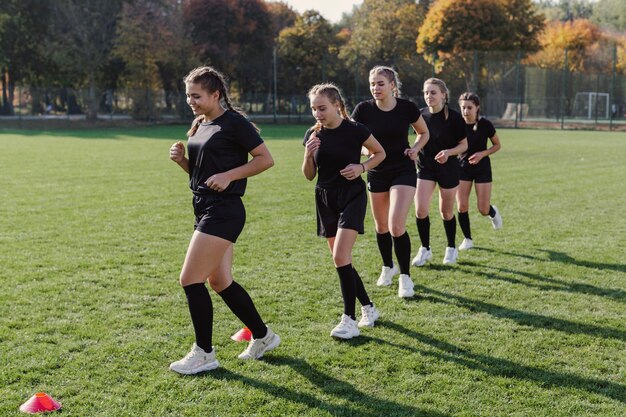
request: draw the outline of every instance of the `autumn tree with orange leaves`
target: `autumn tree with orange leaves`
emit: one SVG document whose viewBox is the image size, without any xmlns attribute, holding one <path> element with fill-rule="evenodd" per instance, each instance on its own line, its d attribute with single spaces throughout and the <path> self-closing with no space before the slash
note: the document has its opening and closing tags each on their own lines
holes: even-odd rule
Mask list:
<svg viewBox="0 0 626 417">
<path fill-rule="evenodd" d="M 583 71 L 590 68 L 592 60 L 588 59 L 592 52 L 593 46 L 599 42 L 602 38 L 602 34 L 597 26 L 588 20 L 584 19 L 574 19 L 576 20 L 563 22 L 557 21 L 550 22 L 540 37 L 540 42 L 542 46 L 541 50 L 527 59 L 526 63 L 544 68 L 562 68 L 565 61 L 565 52 L 567 49 L 567 62 L 569 71 Z"/>
<path fill-rule="evenodd" d="M 520 50 L 525 52 L 532 52 L 539 49 L 538 36 L 544 26 L 544 16 L 538 13 L 531 0 L 437 0 L 431 7 L 419 31 L 416 43 L 418 53 L 424 54 L 425 59 L 439 69 L 460 54 L 471 51 L 505 51 Z"/>
</svg>

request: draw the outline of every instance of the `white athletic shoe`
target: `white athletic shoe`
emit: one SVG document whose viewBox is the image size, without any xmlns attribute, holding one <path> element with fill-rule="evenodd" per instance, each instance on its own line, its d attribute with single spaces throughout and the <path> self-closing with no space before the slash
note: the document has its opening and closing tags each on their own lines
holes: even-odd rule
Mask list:
<svg viewBox="0 0 626 417">
<path fill-rule="evenodd" d="M 501 228 L 503 224 L 502 218 L 496 206 L 492 206 L 495 212 L 495 214 L 493 217 L 489 216 L 491 222 L 494 229 L 497 230 Z"/>
<path fill-rule="evenodd" d="M 169 367 L 171 370 L 181 374 L 188 375 L 196 374 L 201 372 L 208 371 L 215 369 L 219 366 L 219 362 L 215 358 L 215 349 L 208 353 L 194 343 L 190 352 L 183 358 L 175 362 L 171 363 Z"/>
<path fill-rule="evenodd" d="M 398 269 L 395 263 L 392 267 L 383 266 L 381 273 L 376 283 L 377 286 L 388 286 L 392 284 L 392 277 L 398 273 Z"/>
<path fill-rule="evenodd" d="M 361 307 L 362 316 L 358 323 L 358 327 L 374 327 L 376 321 L 380 316 L 379 312 L 374 305 L 367 305 Z"/>
<path fill-rule="evenodd" d="M 414 286 L 413 282 L 409 276 L 405 274 L 400 274 L 399 279 L 398 296 L 401 298 L 410 298 L 415 294 L 414 290 Z"/>
<path fill-rule="evenodd" d="M 458 256 L 458 252 L 456 248 L 450 247 L 446 247 L 445 254 L 443 261 L 443 264 L 455 264 L 457 260 Z"/>
<path fill-rule="evenodd" d="M 340 323 L 331 330 L 330 335 L 337 338 L 346 339 L 350 339 L 360 335 L 360 332 L 357 326 L 357 322 L 345 314 L 343 314 Z"/>
<path fill-rule="evenodd" d="M 276 334 L 267 326 L 267 333 L 265 337 L 258 339 L 252 338 L 247 347 L 242 353 L 238 355 L 238 358 L 246 360 L 249 359 L 260 359 L 265 353 L 270 351 L 274 349 L 279 345 L 281 341 L 280 337 Z"/>
<path fill-rule="evenodd" d="M 463 251 L 464 250 L 468 250 L 474 247 L 472 239 L 464 238 L 458 249 L 459 250 Z"/>
<path fill-rule="evenodd" d="M 424 248 L 426 247 L 421 246 L 417 254 L 412 261 L 412 265 L 415 266 L 422 266 L 428 261 L 432 258 L 432 251 L 429 249 Z"/>
</svg>

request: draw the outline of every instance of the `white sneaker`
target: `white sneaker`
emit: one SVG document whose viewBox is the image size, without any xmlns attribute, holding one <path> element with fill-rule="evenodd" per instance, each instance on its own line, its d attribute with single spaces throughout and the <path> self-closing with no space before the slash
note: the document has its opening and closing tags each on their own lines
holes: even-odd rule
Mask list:
<svg viewBox="0 0 626 417">
<path fill-rule="evenodd" d="M 414 285 L 409 275 L 404 274 L 400 274 L 399 279 L 398 296 L 401 298 L 410 298 L 415 294 L 414 289 Z"/>
<path fill-rule="evenodd" d="M 265 337 L 258 339 L 252 338 L 247 347 L 242 353 L 238 355 L 238 358 L 246 360 L 249 359 L 260 359 L 265 353 L 270 351 L 274 349 L 279 345 L 281 341 L 280 337 L 276 334 L 267 326 L 267 333 Z"/>
<path fill-rule="evenodd" d="M 464 250 L 468 250 L 474 247 L 472 239 L 464 238 L 458 249 L 459 250 L 463 251 Z"/>
<path fill-rule="evenodd" d="M 394 275 L 398 273 L 398 269 L 395 262 L 392 267 L 383 266 L 381 273 L 376 283 L 377 286 L 388 286 L 392 284 L 392 279 Z"/>
<path fill-rule="evenodd" d="M 367 305 L 361 307 L 362 316 L 358 323 L 358 327 L 374 327 L 376 321 L 380 316 L 379 312 L 374 305 Z"/>
<path fill-rule="evenodd" d="M 347 315 L 343 313 L 340 323 L 331 330 L 330 334 L 331 336 L 343 339 L 350 339 L 360 335 L 360 332 L 357 326 L 357 322 Z"/>
<path fill-rule="evenodd" d="M 495 214 L 493 217 L 489 216 L 491 222 L 494 229 L 497 230 L 501 228 L 503 224 L 502 218 L 496 206 L 492 206 L 495 212 Z"/>
<path fill-rule="evenodd" d="M 443 264 L 455 264 L 457 260 L 458 256 L 458 252 L 456 248 L 450 247 L 446 247 L 445 254 L 443 261 Z"/>
<path fill-rule="evenodd" d="M 181 374 L 188 375 L 196 374 L 201 372 L 208 371 L 215 369 L 219 366 L 219 362 L 215 358 L 215 349 L 208 353 L 194 343 L 190 352 L 183 358 L 175 362 L 171 363 L 169 367 L 171 370 Z"/>
<path fill-rule="evenodd" d="M 432 251 L 429 249 L 424 248 L 426 247 L 421 246 L 417 254 L 412 261 L 412 265 L 415 266 L 422 266 L 428 261 L 432 258 Z"/>
</svg>

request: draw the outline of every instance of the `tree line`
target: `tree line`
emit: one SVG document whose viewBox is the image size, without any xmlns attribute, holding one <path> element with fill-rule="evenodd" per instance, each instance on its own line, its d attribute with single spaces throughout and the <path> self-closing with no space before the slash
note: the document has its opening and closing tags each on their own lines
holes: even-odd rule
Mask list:
<svg viewBox="0 0 626 417">
<path fill-rule="evenodd" d="M 213 65 L 228 74 L 235 99 L 244 95 L 305 94 L 309 86 L 324 80 L 332 80 L 339 84 L 347 95 L 356 96 L 367 94 L 367 70 L 377 64 L 391 65 L 399 71 L 406 91 L 417 94 L 424 79 L 444 71 L 455 74 L 469 86 L 477 65 L 469 57 L 471 51 L 508 51 L 511 57 L 542 68 L 560 68 L 563 64 L 563 51 L 567 50 L 569 71 L 606 71 L 607 56 L 615 49 L 617 56 L 616 71 L 626 73 L 626 3 L 622 0 L 540 0 L 365 0 L 334 25 L 313 9 L 299 14 L 282 1 L 248 0 L 3 0 L 0 4 L 0 63 L 2 92 L 0 114 L 13 115 L 16 85 L 28 86 L 33 94 L 46 95 L 46 89 L 55 88 L 55 97 L 33 97 L 33 105 L 51 102 L 69 112 L 75 104 L 75 90 L 85 91 L 86 108 L 78 109 L 93 120 L 106 98 L 104 92 L 125 89 L 133 92 L 134 115 L 140 118 L 149 111 L 152 91 L 164 91 L 166 99 L 184 93 L 181 77 L 194 67 L 203 64 Z"/>
</svg>

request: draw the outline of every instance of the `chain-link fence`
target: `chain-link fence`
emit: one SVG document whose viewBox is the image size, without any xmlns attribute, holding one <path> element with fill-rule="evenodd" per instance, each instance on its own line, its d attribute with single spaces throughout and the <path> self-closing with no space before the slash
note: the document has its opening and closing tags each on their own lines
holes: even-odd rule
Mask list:
<svg viewBox="0 0 626 417">
<path fill-rule="evenodd" d="M 451 93 L 450 106 L 458 108 L 456 98 L 465 91 L 475 91 L 481 96 L 481 113 L 500 126 L 517 127 L 540 127 L 566 129 L 626 129 L 626 76 L 618 70 L 616 50 L 603 55 L 610 57 L 603 62 L 594 62 L 587 71 L 572 71 L 568 64 L 569 52 L 563 51 L 563 61 L 548 69 L 524 61 L 524 54 L 516 52 L 471 52 L 456 56 L 453 62 L 445 63 L 439 71 L 431 74 L 446 81 Z M 86 90 L 67 88 L 49 88 L 17 85 L 12 93 L 13 116 L 0 116 L 0 127 L 12 125 L 27 128 L 43 121 L 63 126 L 83 124 L 179 122 L 189 122 L 193 116 L 186 103 L 184 92 L 173 92 L 119 89 L 102 91 L 96 95 Z M 271 91 L 257 94 L 233 93 L 233 100 L 255 121 L 273 123 L 312 123 L 306 92 L 275 96 Z M 355 84 L 361 83 L 360 91 L 367 91 L 367 73 L 355 75 Z M 362 100 L 372 98 L 367 95 L 346 97 L 349 109 Z M 420 91 L 406 91 L 407 97 L 424 107 Z M 98 118 L 88 121 L 90 112 Z"/>
</svg>

